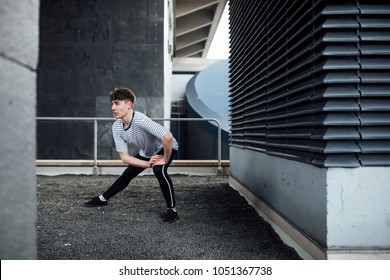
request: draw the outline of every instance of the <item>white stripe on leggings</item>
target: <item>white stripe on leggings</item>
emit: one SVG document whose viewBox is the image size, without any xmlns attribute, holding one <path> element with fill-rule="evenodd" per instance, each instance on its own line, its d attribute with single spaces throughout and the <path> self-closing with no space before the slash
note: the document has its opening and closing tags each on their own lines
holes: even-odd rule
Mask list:
<svg viewBox="0 0 390 280">
<path fill-rule="evenodd" d="M 162 170 L 163 175 L 165 180 L 166 180 L 169 190 L 169 192 L 171 199 L 171 208 L 173 208 L 173 199 L 171 187 L 168 180 L 167 179 L 165 175 L 165 170 L 164 170 L 166 166 L 167 165 L 163 165 Z"/>
</svg>

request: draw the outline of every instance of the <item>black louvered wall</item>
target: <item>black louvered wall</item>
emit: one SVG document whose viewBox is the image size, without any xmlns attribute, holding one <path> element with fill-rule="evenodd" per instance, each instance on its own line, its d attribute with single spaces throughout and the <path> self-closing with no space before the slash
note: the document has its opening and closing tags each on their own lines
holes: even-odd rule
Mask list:
<svg viewBox="0 0 390 280">
<path fill-rule="evenodd" d="M 340 1 L 230 0 L 230 42 L 231 46 L 230 67 L 231 144 L 235 147 L 249 149 L 277 156 L 304 162 L 318 166 L 333 167 L 390 166 L 390 1 Z"/>
</svg>

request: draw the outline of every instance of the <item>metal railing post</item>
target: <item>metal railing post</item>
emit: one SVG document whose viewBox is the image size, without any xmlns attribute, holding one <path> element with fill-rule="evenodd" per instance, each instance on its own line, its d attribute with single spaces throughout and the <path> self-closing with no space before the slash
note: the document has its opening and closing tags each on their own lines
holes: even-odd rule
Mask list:
<svg viewBox="0 0 390 280">
<path fill-rule="evenodd" d="M 97 127 L 97 119 L 94 119 L 94 156 L 94 162 L 93 173 L 95 176 L 98 175 L 97 158 Z"/>
<path fill-rule="evenodd" d="M 217 121 L 218 127 L 218 170 L 217 168 L 218 175 L 222 175 L 222 167 L 221 160 L 222 154 L 221 156 L 222 150 L 221 152 L 222 148 L 221 125 L 219 121 Z"/>
</svg>

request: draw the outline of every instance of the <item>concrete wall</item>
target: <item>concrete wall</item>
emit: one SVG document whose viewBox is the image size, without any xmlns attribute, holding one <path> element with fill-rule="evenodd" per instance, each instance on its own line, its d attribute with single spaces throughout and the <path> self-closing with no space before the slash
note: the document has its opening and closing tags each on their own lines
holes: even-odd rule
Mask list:
<svg viewBox="0 0 390 280">
<path fill-rule="evenodd" d="M 170 90 L 164 87 L 164 80 L 169 81 L 169 76 L 164 76 L 164 63 L 167 42 L 169 35 L 168 22 L 164 21 L 165 1 L 156 0 L 136 1 L 123 1 L 119 0 L 107 1 L 79 1 L 75 0 L 63 1 L 41 0 L 40 31 L 40 49 L 37 116 L 78 117 L 112 117 L 108 97 L 109 91 L 116 87 L 128 87 L 133 89 L 138 98 L 134 108 L 152 117 L 163 117 L 167 102 L 164 98 L 164 90 Z M 38 126 L 38 146 L 37 157 L 41 159 L 93 159 L 93 127 L 91 123 L 46 123 L 40 122 Z M 98 159 L 117 158 L 111 135 L 111 123 L 99 124 Z"/>
<path fill-rule="evenodd" d="M 231 147 L 230 154 L 235 160 L 230 162 L 230 175 L 232 179 L 232 185 L 243 193 L 273 225 L 281 229 L 281 235 L 293 240 L 294 245 L 312 258 L 342 259 L 390 258 L 390 190 L 388 186 L 390 179 L 388 168 L 382 167 L 338 168 L 320 168 L 307 164 L 275 157 L 260 153 Z"/>
<path fill-rule="evenodd" d="M 328 209 L 327 226 L 328 230 L 327 243 L 329 249 L 356 248 L 369 249 L 382 248 L 387 247 L 390 251 L 390 190 L 389 186 L 390 182 L 390 173 L 388 168 L 384 167 L 367 167 L 354 169 L 340 168 L 331 168 L 327 173 L 327 189 Z"/>
<path fill-rule="evenodd" d="M 39 0 L 22 1 L 6 0 L 0 0 L 0 79 L 1 83 L 0 94 L 2 98 L 0 105 L 0 190 L 0 259 L 35 259 L 37 255 L 35 226 L 36 218 L 36 189 L 35 166 L 35 122 L 36 72 L 38 57 L 38 34 Z"/>
</svg>

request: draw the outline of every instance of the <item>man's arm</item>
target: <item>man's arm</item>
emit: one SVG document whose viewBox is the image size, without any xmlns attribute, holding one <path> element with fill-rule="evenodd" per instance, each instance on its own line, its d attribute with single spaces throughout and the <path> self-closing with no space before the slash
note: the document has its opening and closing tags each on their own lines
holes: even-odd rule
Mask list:
<svg viewBox="0 0 390 280">
<path fill-rule="evenodd" d="M 165 162 L 166 163 L 168 162 L 170 158 L 172 153 L 173 141 L 173 136 L 171 132 L 167 131 L 164 135 L 162 141 L 163 146 L 164 150 L 164 155 L 163 159 Z"/>
<path fill-rule="evenodd" d="M 123 151 L 125 152 L 119 152 L 120 157 L 123 163 L 125 163 L 134 166 L 143 168 L 147 168 L 151 167 L 151 163 L 148 161 L 141 160 L 132 156 L 129 155 L 127 151 Z"/>
<path fill-rule="evenodd" d="M 154 155 L 150 160 L 150 162 L 152 166 L 157 165 L 164 165 L 168 162 L 170 158 L 172 153 L 173 143 L 173 136 L 171 132 L 167 131 L 164 135 L 162 141 L 163 146 L 164 150 L 164 155 Z"/>
</svg>

